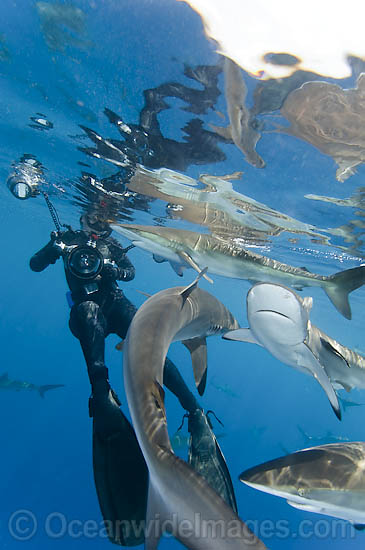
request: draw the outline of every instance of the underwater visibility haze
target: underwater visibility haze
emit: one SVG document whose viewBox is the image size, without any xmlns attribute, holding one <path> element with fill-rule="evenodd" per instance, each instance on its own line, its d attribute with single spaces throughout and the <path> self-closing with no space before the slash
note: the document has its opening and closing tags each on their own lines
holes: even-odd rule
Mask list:
<svg viewBox="0 0 365 550">
<path fill-rule="evenodd" d="M 126 298 L 138 308 L 151 296 L 172 287 L 188 287 L 201 272 L 197 285 L 178 291 L 179 308 L 168 303 L 168 324 L 151 316 L 151 328 L 143 332 L 137 320 L 124 340 L 111 329 L 105 345 L 105 365 L 124 414 L 133 423 L 150 473 L 151 486 L 171 512 L 219 513 L 229 519 L 232 508 L 255 535 L 253 548 L 277 550 L 348 550 L 365 548 L 365 499 L 365 345 L 364 338 L 365 276 L 365 52 L 352 48 L 337 72 L 321 51 L 321 63 L 311 66 L 311 59 L 274 41 L 264 57 L 235 54 L 223 37 L 224 16 L 217 27 L 209 7 L 231 11 L 235 2 L 156 0 L 75 0 L 69 1 L 3 0 L 0 9 L 0 106 L 1 334 L 0 409 L 2 421 L 0 547 L 6 549 L 106 549 L 112 545 L 103 519 L 111 510 L 99 502 L 104 490 L 94 471 L 109 465 L 97 463 L 96 422 L 84 354 L 95 352 L 81 347 L 69 313 L 78 290 L 67 283 L 61 257 L 70 254 L 65 266 L 74 277 L 78 260 L 84 269 L 80 276 L 92 303 L 99 275 L 117 266 L 84 251 L 97 247 L 105 226 L 112 229 L 112 242 L 136 276 L 119 273 L 118 284 Z M 144 414 L 150 405 L 133 388 L 150 384 L 147 359 L 177 336 L 167 352 L 208 417 L 203 429 L 212 435 L 216 470 L 227 480 L 225 505 L 199 476 L 206 471 L 190 437 L 194 418 L 183 421 L 185 411 L 158 373 L 151 386 L 159 422 L 168 422 L 159 454 L 152 445 Z M 194 542 L 165 533 L 157 548 L 222 548 L 214 537 L 203 544 L 204 533 L 195 536 Z M 81 248 L 59 241 L 60 232 L 80 230 L 80 218 L 89 221 L 95 243 L 83 242 Z M 242 6 L 240 33 L 266 32 L 267 17 L 260 26 L 250 8 Z M 267 283 L 268 294 L 248 312 L 247 293 L 257 282 Z M 30 267 L 30 258 L 49 242 L 54 254 L 46 266 Z M 124 461 L 120 474 L 138 484 L 138 463 Z M 300 7 L 295 16 L 288 11 L 292 34 L 303 35 Z M 281 32 L 283 0 L 271 20 L 273 35 Z M 335 2 L 334 10 L 350 25 L 349 7 Z M 354 37 L 358 32 L 359 11 L 352 15 Z M 336 34 L 336 18 L 321 22 Z M 185 304 L 195 304 L 191 321 Z M 127 368 L 125 389 L 123 375 L 123 354 Z M 207 334 L 207 371 L 203 339 Z M 319 446 L 306 454 L 293 452 Z M 235 335 L 238 324 L 247 330 Z M 142 549 L 143 537 L 133 542 Z"/>
</svg>

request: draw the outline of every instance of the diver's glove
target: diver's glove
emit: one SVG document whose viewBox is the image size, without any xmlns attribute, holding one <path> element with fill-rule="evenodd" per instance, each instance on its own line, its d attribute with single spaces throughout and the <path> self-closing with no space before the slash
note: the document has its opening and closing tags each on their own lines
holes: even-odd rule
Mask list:
<svg viewBox="0 0 365 550">
<path fill-rule="evenodd" d="M 123 280 L 130 280 L 130 270 L 126 269 L 126 270 L 119 268 L 114 262 L 110 262 L 105 264 L 102 272 L 102 276 L 106 279 L 110 281 Z"/>
<path fill-rule="evenodd" d="M 102 271 L 102 277 L 106 280 L 113 282 L 119 279 L 120 277 L 120 271 L 121 271 L 118 267 L 114 262 L 110 262 L 105 264 Z"/>
<path fill-rule="evenodd" d="M 131 279 L 130 270 L 128 269 L 126 270 L 118 268 L 119 273 L 118 276 L 118 280 L 129 280 Z"/>
</svg>

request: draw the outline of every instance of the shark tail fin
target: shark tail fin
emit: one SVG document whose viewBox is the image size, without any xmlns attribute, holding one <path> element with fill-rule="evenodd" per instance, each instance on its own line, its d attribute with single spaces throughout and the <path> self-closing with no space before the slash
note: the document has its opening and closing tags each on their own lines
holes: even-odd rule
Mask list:
<svg viewBox="0 0 365 550">
<path fill-rule="evenodd" d="M 45 391 L 46 392 L 50 390 L 59 388 L 65 386 L 62 384 L 57 384 L 55 385 L 42 385 L 38 387 L 38 390 L 41 397 L 44 398 Z"/>
<path fill-rule="evenodd" d="M 349 294 L 360 287 L 365 283 L 365 265 L 361 265 L 361 266 L 343 271 L 337 273 L 327 278 L 329 284 L 324 287 L 325 291 L 335 307 L 344 317 L 350 320 L 351 318 L 351 310 L 348 298 Z"/>
</svg>

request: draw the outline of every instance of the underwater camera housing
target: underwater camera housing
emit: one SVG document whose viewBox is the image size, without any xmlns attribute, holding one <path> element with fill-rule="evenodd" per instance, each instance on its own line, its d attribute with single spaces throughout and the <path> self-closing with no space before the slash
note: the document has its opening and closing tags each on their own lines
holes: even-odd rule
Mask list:
<svg viewBox="0 0 365 550">
<path fill-rule="evenodd" d="M 94 279 L 99 275 L 106 264 L 116 266 L 114 261 L 104 258 L 100 251 L 96 247 L 94 241 L 89 240 L 85 245 L 78 245 L 68 246 L 61 242 L 59 243 L 55 242 L 54 245 L 60 248 L 64 256 L 65 268 L 74 276 L 83 280 L 90 280 Z"/>
<path fill-rule="evenodd" d="M 27 154 L 23 155 L 18 163 L 14 165 L 13 173 L 8 178 L 6 183 L 8 188 L 14 197 L 21 200 L 25 200 L 29 198 L 37 196 L 40 192 L 40 184 L 44 181 L 42 178 L 43 172 L 41 163 L 36 158 L 31 155 Z"/>
<path fill-rule="evenodd" d="M 68 255 L 66 261 L 66 266 L 72 275 L 81 279 L 93 279 L 99 275 L 104 265 L 104 259 L 101 253 L 97 249 L 87 245 L 83 246 L 76 246 Z"/>
</svg>

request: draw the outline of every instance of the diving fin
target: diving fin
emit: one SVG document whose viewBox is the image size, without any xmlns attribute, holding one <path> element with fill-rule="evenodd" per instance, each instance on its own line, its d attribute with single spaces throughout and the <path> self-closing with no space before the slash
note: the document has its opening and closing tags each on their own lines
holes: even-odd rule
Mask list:
<svg viewBox="0 0 365 550">
<path fill-rule="evenodd" d="M 108 398 L 92 399 L 93 433 L 93 462 L 94 480 L 100 508 L 105 524 L 107 534 L 110 541 L 121 546 L 134 546 L 144 543 L 144 528 L 147 502 L 148 480 L 148 470 L 131 424 L 109 394 Z"/>
<path fill-rule="evenodd" d="M 221 450 L 207 418 L 203 410 L 198 408 L 194 412 L 190 412 L 188 418 L 188 429 L 191 435 L 189 444 L 188 461 L 189 465 L 199 474 L 203 476 L 209 484 L 233 510 L 237 514 L 237 505 L 231 477 Z"/>
</svg>

